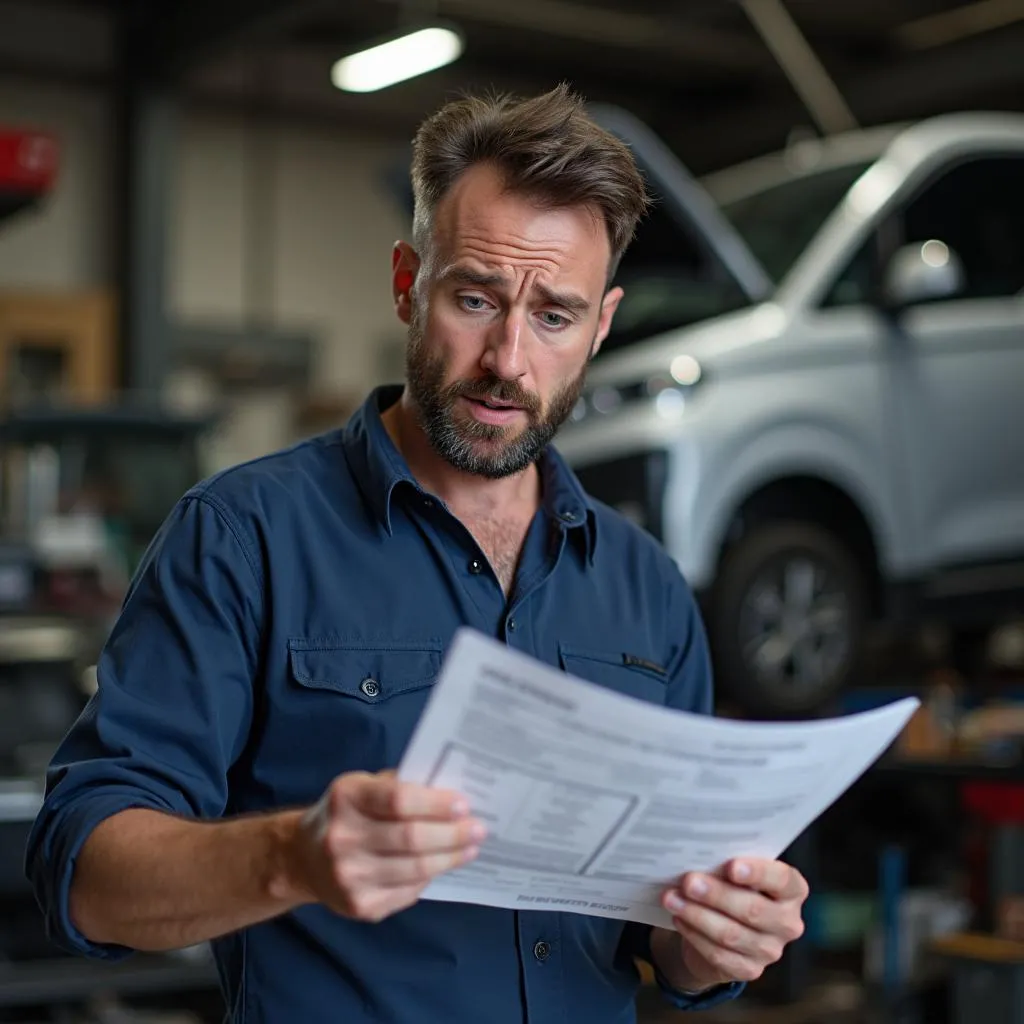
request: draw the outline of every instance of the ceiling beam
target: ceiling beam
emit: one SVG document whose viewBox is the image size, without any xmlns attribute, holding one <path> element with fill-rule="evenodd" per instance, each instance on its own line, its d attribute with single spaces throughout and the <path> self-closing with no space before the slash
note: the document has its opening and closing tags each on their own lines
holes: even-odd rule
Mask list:
<svg viewBox="0 0 1024 1024">
<path fill-rule="evenodd" d="M 112 19 L 101 9 L 75 8 L 65 5 L 51 7 L 25 0 L 0 0 L 0 65 L 13 74 L 44 79 L 51 76 L 63 83 L 81 79 L 93 82 L 110 73 L 112 67 L 113 43 Z"/>
<path fill-rule="evenodd" d="M 758 31 L 766 46 L 770 50 L 811 116 L 823 133 L 851 130 L 858 125 L 844 98 L 804 35 L 780 0 L 740 0 L 741 5 Z"/>
<path fill-rule="evenodd" d="M 948 110 L 963 110 L 989 96 L 1024 88 L 1024 26 L 1013 26 L 991 36 L 970 38 L 958 44 L 917 53 L 885 67 L 839 82 L 846 100 L 861 124 L 874 125 L 926 116 Z M 663 128 L 669 135 L 667 141 L 686 157 L 686 153 L 699 153 L 702 164 L 707 157 L 706 168 L 719 167 L 750 154 L 763 153 L 781 148 L 792 129 L 809 126 L 806 111 L 796 102 L 776 100 L 704 112 L 700 122 L 675 120 Z M 707 125 L 714 125 L 713 134 L 705 130 Z"/>
<path fill-rule="evenodd" d="M 887 118 L 918 115 L 923 111 L 936 112 L 946 108 L 963 109 L 964 100 L 969 103 L 973 95 L 987 94 L 1002 88 L 1014 88 L 1024 82 L 1024 26 L 1018 25 L 987 37 L 974 37 L 957 44 L 906 57 L 886 69 L 867 74 L 850 83 L 845 90 L 851 105 L 864 121 L 877 122 Z"/>
<path fill-rule="evenodd" d="M 925 49 L 949 44 L 971 36 L 990 32 L 1024 20 L 1024 0 L 975 0 L 962 6 L 922 17 L 906 23 L 895 30 L 894 35 L 897 41 L 909 49 Z"/>
<path fill-rule="evenodd" d="M 618 51 L 668 55 L 700 65 L 737 71 L 770 73 L 774 70 L 758 41 L 749 33 L 713 27 L 696 20 L 665 13 L 654 15 L 635 10 L 627 5 L 615 8 L 583 0 L 516 0 L 509 2 L 494 0 L 436 0 L 436 13 L 454 20 L 534 33 L 541 37 L 566 40 L 576 45 L 592 45 Z M 398 8 L 402 0 L 388 0 Z"/>
<path fill-rule="evenodd" d="M 127 6 L 128 30 L 137 54 L 137 66 L 142 73 L 166 79 L 177 79 L 227 50 L 242 44 L 280 38 L 283 33 L 309 19 L 336 10 L 336 0 L 193 0 L 176 0 L 157 15 L 147 7 L 144 12 L 138 5 Z"/>
</svg>

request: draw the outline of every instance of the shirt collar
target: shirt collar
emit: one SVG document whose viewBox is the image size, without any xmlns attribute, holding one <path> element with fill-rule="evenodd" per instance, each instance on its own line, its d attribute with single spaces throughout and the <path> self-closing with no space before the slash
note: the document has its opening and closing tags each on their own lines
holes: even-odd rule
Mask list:
<svg viewBox="0 0 1024 1024">
<path fill-rule="evenodd" d="M 544 507 L 550 518 L 558 523 L 565 531 L 581 538 L 584 543 L 588 560 L 592 565 L 597 541 L 597 529 L 596 516 L 593 504 L 577 477 L 568 466 L 561 455 L 553 446 L 549 446 L 542 455 L 539 465 L 542 476 Z"/>
<path fill-rule="evenodd" d="M 372 390 L 360 408 L 353 414 L 345 428 L 345 449 L 358 484 L 371 508 L 390 536 L 392 532 L 392 500 L 397 486 L 407 485 L 422 493 L 405 460 L 392 440 L 383 423 L 382 412 L 399 399 L 403 391 L 403 385 L 384 385 Z M 582 536 L 589 561 L 593 561 L 596 539 L 596 518 L 593 504 L 576 476 L 555 449 L 550 446 L 542 454 L 539 464 L 543 487 L 543 504 L 547 515 L 569 534 Z"/>
</svg>

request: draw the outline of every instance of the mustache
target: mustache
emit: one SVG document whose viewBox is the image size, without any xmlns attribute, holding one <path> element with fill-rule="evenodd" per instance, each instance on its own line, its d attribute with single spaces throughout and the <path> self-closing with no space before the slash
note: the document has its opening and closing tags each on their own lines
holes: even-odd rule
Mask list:
<svg viewBox="0 0 1024 1024">
<path fill-rule="evenodd" d="M 492 401 L 508 403 L 517 406 L 530 413 L 539 413 L 541 403 L 537 395 L 526 390 L 518 381 L 504 380 L 493 375 L 486 378 L 468 381 L 464 380 L 454 383 L 449 390 L 452 397 L 463 397 L 483 401 Z"/>
</svg>

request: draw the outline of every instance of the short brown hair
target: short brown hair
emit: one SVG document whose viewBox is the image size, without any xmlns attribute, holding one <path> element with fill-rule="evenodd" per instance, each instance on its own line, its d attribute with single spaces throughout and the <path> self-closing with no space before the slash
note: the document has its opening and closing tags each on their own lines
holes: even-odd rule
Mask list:
<svg viewBox="0 0 1024 1024">
<path fill-rule="evenodd" d="M 414 241 L 422 253 L 428 243 L 434 210 L 457 178 L 475 164 L 492 163 L 501 172 L 510 191 L 533 197 L 557 207 L 588 205 L 597 208 L 604 217 L 611 248 L 610 279 L 650 201 L 645 183 L 628 146 L 589 117 L 582 99 L 563 83 L 545 94 L 525 99 L 506 95 L 470 97 L 450 102 L 422 123 L 413 142 L 412 182 L 414 197 Z"/>
</svg>

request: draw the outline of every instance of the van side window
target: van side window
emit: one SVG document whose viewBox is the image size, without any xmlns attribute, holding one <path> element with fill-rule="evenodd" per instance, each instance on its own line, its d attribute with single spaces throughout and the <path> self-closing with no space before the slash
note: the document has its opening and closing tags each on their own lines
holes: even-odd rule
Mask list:
<svg viewBox="0 0 1024 1024">
<path fill-rule="evenodd" d="M 956 253 L 965 268 L 966 286 L 960 298 L 987 298 L 1017 295 L 1024 287 L 1024 156 L 994 156 L 963 163 L 941 176 L 906 208 L 903 220 L 905 242 L 940 240 Z"/>
<path fill-rule="evenodd" d="M 826 308 L 869 303 L 876 287 L 883 253 L 891 254 L 898 245 L 935 239 L 944 242 L 959 258 L 964 267 L 966 286 L 957 299 L 1015 296 L 1024 288 L 1024 156 L 995 156 L 970 160 L 942 173 L 887 222 L 884 243 L 877 232 L 871 235 L 841 274 L 823 302 Z"/>
</svg>

